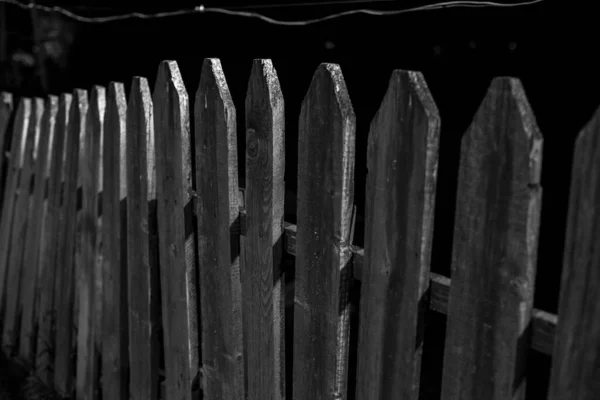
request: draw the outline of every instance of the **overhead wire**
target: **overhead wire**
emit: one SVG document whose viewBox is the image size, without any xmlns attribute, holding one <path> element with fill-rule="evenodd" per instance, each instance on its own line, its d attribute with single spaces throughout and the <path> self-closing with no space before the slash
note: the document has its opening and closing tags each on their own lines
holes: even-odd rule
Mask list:
<svg viewBox="0 0 600 400">
<path fill-rule="evenodd" d="M 294 21 L 279 20 L 256 12 L 229 9 L 225 8 L 199 6 L 171 11 L 152 13 L 133 12 L 110 16 L 92 17 L 83 16 L 58 6 L 48 6 L 32 3 L 25 4 L 17 0 L 0 0 L 0 2 L 14 5 L 23 9 L 35 9 L 51 13 L 58 13 L 77 21 L 85 23 L 105 23 L 131 19 L 153 19 L 195 14 L 223 14 L 233 16 L 259 19 L 270 24 L 289 26 L 305 26 L 343 17 L 360 14 L 372 16 L 393 16 L 413 12 L 439 10 L 439 9 L 460 7 L 467 8 L 493 7 L 500 8 L 506 8 L 527 6 L 543 2 L 545 0 L 533 0 L 515 3 L 502 3 L 490 1 L 449 1 L 396 10 L 378 10 L 362 8 L 349 10 L 313 19 Z M 343 2 L 331 2 L 341 4 Z"/>
</svg>

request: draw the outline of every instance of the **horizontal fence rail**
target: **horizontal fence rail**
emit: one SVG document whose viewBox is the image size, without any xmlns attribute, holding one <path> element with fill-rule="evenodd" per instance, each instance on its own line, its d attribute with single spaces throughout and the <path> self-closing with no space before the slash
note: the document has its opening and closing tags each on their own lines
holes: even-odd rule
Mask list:
<svg viewBox="0 0 600 400">
<path fill-rule="evenodd" d="M 553 357 L 549 399 L 600 399 L 600 300 L 600 252 L 596 251 L 598 212 L 600 108 L 576 142 L 558 316 L 533 307 L 539 232 L 543 139 L 519 79 L 495 77 L 462 139 L 457 195 L 450 278 L 430 271 L 441 125 L 443 121 L 421 72 L 395 70 L 368 133 L 366 188 L 355 188 L 356 118 L 340 65 L 322 64 L 316 70 L 301 107 L 298 132 L 297 225 L 285 221 L 285 100 L 272 61 L 254 60 L 249 76 L 241 129 L 220 60 L 205 59 L 198 87 L 191 101 L 175 61 L 161 62 L 152 91 L 146 78 L 134 77 L 128 97 L 121 82 L 41 99 L 0 95 L 0 318 L 2 356 L 29 374 L 27 393 L 53 392 L 65 398 L 100 399 L 204 399 L 422 399 L 424 337 L 433 311 L 447 316 L 441 384 L 441 399 L 524 399 L 529 367 L 526 362 L 530 349 Z M 353 245 L 356 216 L 354 192 L 365 189 L 364 249 Z M 238 140 L 245 140 L 245 154 L 238 154 Z"/>
</svg>

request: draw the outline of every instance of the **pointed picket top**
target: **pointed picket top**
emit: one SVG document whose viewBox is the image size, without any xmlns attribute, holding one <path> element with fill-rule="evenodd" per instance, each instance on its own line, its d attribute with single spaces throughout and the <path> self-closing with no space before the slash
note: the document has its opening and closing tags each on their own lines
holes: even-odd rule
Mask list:
<svg viewBox="0 0 600 400">
<path fill-rule="evenodd" d="M 49 95 L 46 101 L 43 123 L 43 136 L 47 136 L 47 140 L 46 149 L 47 149 L 46 162 L 42 171 L 42 175 L 46 181 L 50 176 L 52 160 L 52 155 L 54 150 L 55 140 L 55 131 L 56 121 L 59 109 L 59 97 L 54 95 Z"/>
<path fill-rule="evenodd" d="M 344 399 L 347 389 L 347 357 L 349 316 L 348 297 L 350 281 L 350 237 L 354 190 L 355 131 L 356 125 L 355 116 L 340 68 L 337 64 L 321 64 L 315 73 L 309 89 L 303 101 L 299 123 L 298 168 L 298 220 L 296 240 L 296 260 L 294 330 L 294 398 L 320 398 L 324 392 Z"/>
<path fill-rule="evenodd" d="M 518 345 L 531 321 L 537 252 L 537 242 L 541 204 L 540 178 L 543 140 L 520 81 L 514 78 L 500 77 L 493 80 L 468 130 L 462 140 L 453 246 L 452 274 L 444 361 L 443 400 L 470 398 L 504 399 L 508 393 L 516 396 L 525 389 L 524 363 L 515 364 L 515 360 L 526 359 L 526 348 Z M 496 302 L 498 298 L 503 298 L 503 306 L 490 309 L 488 304 Z M 480 348 L 489 348 L 489 352 L 481 353 Z"/>
<path fill-rule="evenodd" d="M 152 96 L 148 81 L 145 77 L 136 76 L 132 79 L 132 83 L 130 91 L 128 107 L 128 118 L 133 118 L 139 125 L 139 129 L 147 129 L 149 133 L 145 136 L 146 146 L 146 153 L 147 187 L 147 195 L 149 201 L 156 198 L 155 142 L 153 116 L 153 109 Z"/>
<path fill-rule="evenodd" d="M 425 310 L 419 305 L 428 288 L 432 238 L 440 124 L 439 113 L 421 72 L 395 70 L 392 74 L 386 94 L 371 124 L 368 141 L 365 222 L 365 254 L 361 289 L 360 326 L 357 361 L 357 400 L 388 398 L 394 396 L 405 399 L 417 399 L 419 394 L 421 357 L 423 348 L 423 337 L 418 325 L 423 320 Z M 379 379 L 387 373 L 396 379 Z"/>
<path fill-rule="evenodd" d="M 549 400 L 572 399 L 591 399 L 600 398 L 600 383 L 598 377 L 600 361 L 600 353 L 592 349 L 600 349 L 600 276 L 598 268 L 600 257 L 597 248 L 600 214 L 597 206 L 600 202 L 598 190 L 600 183 L 598 171 L 600 167 L 600 107 L 576 138 L 572 168 L 568 217 L 558 314 L 558 324 L 554 346 L 549 393 Z"/>
<path fill-rule="evenodd" d="M 166 375 L 165 384 L 167 393 L 175 398 L 189 399 L 192 392 L 191 385 L 198 372 L 199 359 L 196 290 L 197 257 L 195 239 L 197 229 L 193 226 L 192 201 L 192 178 L 188 97 L 176 61 L 163 61 L 159 67 L 153 94 L 153 108 L 156 154 L 156 187 L 158 228 L 161 233 L 159 237 L 159 248 L 164 336 L 165 370 Z"/>
<path fill-rule="evenodd" d="M 118 179 L 119 184 L 118 195 L 121 201 L 126 195 L 126 170 L 124 162 L 126 158 L 125 151 L 127 102 L 123 83 L 119 82 L 110 82 L 108 88 L 106 99 L 106 107 L 104 125 L 104 146 L 107 147 L 109 142 L 108 133 L 112 132 L 113 136 L 109 140 L 116 140 L 118 144 L 120 151 L 112 155 L 113 163 L 117 163 L 122 162 L 118 175 L 110 179 Z M 108 166 L 103 165 L 103 174 Z M 106 185 L 106 178 L 103 183 Z"/>
<path fill-rule="evenodd" d="M 94 130 L 99 132 L 99 137 L 96 137 L 99 154 L 96 180 L 97 178 L 96 186 L 98 193 L 102 192 L 103 183 L 102 181 L 103 161 L 102 163 L 104 129 L 106 108 L 106 88 L 102 86 L 96 85 L 92 89 L 90 95 L 90 116 Z"/>
</svg>

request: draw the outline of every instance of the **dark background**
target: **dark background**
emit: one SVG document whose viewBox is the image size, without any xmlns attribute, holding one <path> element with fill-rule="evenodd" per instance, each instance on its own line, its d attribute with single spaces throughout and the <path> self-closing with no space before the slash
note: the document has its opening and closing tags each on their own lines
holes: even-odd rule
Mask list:
<svg viewBox="0 0 600 400">
<path fill-rule="evenodd" d="M 573 147 L 576 136 L 600 104 L 598 42 L 594 37 L 594 13 L 574 6 L 575 2 L 544 2 L 534 5 L 510 8 L 459 8 L 409 13 L 396 16 L 350 16 L 302 27 L 288 27 L 269 24 L 256 19 L 216 14 L 192 15 L 150 20 L 128 20 L 104 24 L 84 24 L 39 12 L 33 25 L 31 12 L 9 5 L 4 6 L 6 36 L 0 37 L 0 89 L 27 95 L 72 91 L 76 87 L 90 89 L 94 84 L 107 85 L 109 81 L 124 81 L 127 91 L 133 75 L 146 76 L 152 86 L 159 62 L 166 59 L 177 60 L 192 102 L 197 88 L 202 61 L 206 57 L 220 57 L 237 110 L 239 134 L 243 139 L 243 106 L 252 59 L 271 58 L 277 71 L 286 103 L 286 185 L 291 193 L 296 190 L 297 128 L 300 106 L 316 67 L 322 62 L 340 63 L 357 118 L 356 145 L 356 202 L 359 214 L 363 212 L 366 163 L 366 142 L 369 125 L 384 95 L 391 72 L 396 68 L 422 71 L 438 107 L 442 121 L 432 265 L 432 271 L 449 276 L 460 138 L 467 128 L 493 76 L 510 75 L 521 79 L 545 140 L 542 175 L 543 203 L 536 286 L 535 307 L 556 313 L 557 307 Z M 294 20 L 314 18 L 359 7 L 386 10 L 426 5 L 424 1 L 391 1 L 339 5 L 286 6 L 280 1 L 225 1 L 205 1 L 203 5 L 258 12 L 277 19 Z M 175 0 L 154 5 L 139 1 L 63 1 L 38 4 L 59 5 L 86 16 L 101 16 L 136 11 L 150 13 L 195 7 L 198 3 Z M 36 24 L 39 44 L 46 40 L 56 46 L 38 46 L 42 51 L 36 53 L 34 35 Z M 46 82 L 40 79 L 39 54 L 44 58 Z M 547 369 L 548 359 L 534 354 L 531 359 Z M 362 245 L 362 231 L 358 228 L 355 243 Z M 285 218 L 294 223 L 293 210 L 289 210 Z"/>
</svg>

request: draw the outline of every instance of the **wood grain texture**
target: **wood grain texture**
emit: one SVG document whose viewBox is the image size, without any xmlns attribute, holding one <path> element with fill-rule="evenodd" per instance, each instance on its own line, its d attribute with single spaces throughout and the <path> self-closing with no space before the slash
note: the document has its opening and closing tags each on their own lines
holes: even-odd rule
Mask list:
<svg viewBox="0 0 600 400">
<path fill-rule="evenodd" d="M 50 131 L 54 131 L 54 138 L 51 156 L 49 174 L 42 246 L 40 257 L 40 279 L 38 309 L 38 328 L 36 354 L 36 376 L 49 386 L 53 384 L 54 376 L 55 324 L 56 315 L 55 287 L 58 271 L 56 262 L 57 258 L 58 236 L 60 224 L 61 196 L 61 184 L 63 177 L 65 149 L 67 142 L 67 133 L 72 100 L 72 94 L 62 94 L 59 99 L 58 111 L 55 117 L 51 116 L 48 122 Z"/>
<path fill-rule="evenodd" d="M 153 95 L 156 156 L 157 208 L 159 239 L 159 253 L 161 280 L 162 318 L 163 322 L 166 384 L 166 391 L 171 399 L 191 399 L 191 384 L 198 371 L 199 365 L 196 293 L 197 282 L 196 275 L 196 252 L 193 227 L 186 229 L 186 223 L 194 223 L 191 213 L 185 209 L 192 211 L 192 179 L 188 97 L 176 61 L 163 61 L 159 67 Z"/>
<path fill-rule="evenodd" d="M 240 268 L 240 234 L 231 228 L 239 221 L 236 113 L 219 59 L 205 59 L 195 100 L 195 135 L 196 185 L 198 196 L 196 200 L 198 227 L 200 301 L 202 321 L 202 363 L 204 396 L 213 400 L 230 399 L 245 400 Z"/>
<path fill-rule="evenodd" d="M 10 122 L 13 115 L 13 94 L 6 92 L 0 92 L 0 217 L 1 219 L 2 206 L 5 178 L 5 172 L 7 165 L 7 159 L 6 155 L 9 150 L 9 146 L 11 139 Z"/>
<path fill-rule="evenodd" d="M 99 355 L 95 343 L 95 336 L 99 334 L 95 328 L 95 315 L 94 304 L 102 298 L 95 298 L 97 225 L 98 215 L 98 173 L 100 162 L 100 139 L 103 125 L 106 102 L 106 92 L 104 87 L 96 86 L 91 91 L 87 125 L 80 147 L 79 168 L 79 178 L 82 189 L 82 205 L 77 226 L 76 267 L 76 295 L 79 299 L 78 315 L 74 317 L 78 319 L 77 343 L 76 398 L 92 400 L 98 397 L 99 380 L 98 359 Z"/>
<path fill-rule="evenodd" d="M 388 89 L 380 108 L 371 124 L 367 155 L 368 172 L 366 188 L 365 235 L 365 251 L 361 297 L 357 367 L 357 399 L 418 399 L 422 350 L 422 335 L 418 330 L 418 321 L 424 317 L 420 302 L 429 287 L 429 276 L 437 168 L 440 121 L 439 114 L 422 74 L 418 72 L 396 70 L 392 74 Z"/>
<path fill-rule="evenodd" d="M 126 120 L 127 106 L 123 83 L 111 82 L 108 88 L 104 121 L 103 170 L 102 214 L 103 218 L 103 256 L 102 287 L 103 293 L 102 322 L 102 398 L 122 400 L 128 399 L 128 338 L 127 289 L 126 206 L 127 184 L 126 135 Z"/>
<path fill-rule="evenodd" d="M 453 248 L 452 270 L 442 389 L 442 400 L 523 398 L 525 391 L 525 362 L 529 339 L 533 298 L 541 192 L 539 181 L 541 166 L 542 139 L 519 79 L 501 77 L 494 79 L 467 132 L 462 140 Z"/>
<path fill-rule="evenodd" d="M 40 257 L 42 246 L 42 233 L 44 229 L 45 196 L 52 148 L 54 140 L 54 129 L 50 129 L 50 121 L 54 120 L 58 111 L 58 98 L 53 95 L 46 99 L 44 108 L 37 108 L 44 114 L 34 123 L 39 124 L 39 144 L 36 152 L 35 167 L 33 174 L 34 184 L 31 202 L 31 212 L 28 219 L 28 224 L 23 263 L 23 274 L 20 298 L 22 313 L 19 344 L 19 357 L 25 362 L 30 370 L 34 367 L 36 338 L 36 301 L 39 295 L 38 290 L 39 285 Z"/>
<path fill-rule="evenodd" d="M 21 98 L 17 110 L 14 123 L 13 130 L 10 153 L 7 157 L 8 158 L 6 179 L 3 193 L 2 212 L 2 218 L 0 221 L 0 321 L 3 321 L 6 308 L 7 296 L 8 287 L 7 287 L 9 259 L 11 246 L 12 228 L 16 198 L 19 185 L 19 176 L 23 161 L 24 141 L 27 136 L 30 119 L 32 111 L 31 99 L 27 98 Z"/>
<path fill-rule="evenodd" d="M 31 103 L 32 107 L 26 137 L 24 143 L 21 168 L 15 202 L 11 233 L 11 242 L 6 285 L 6 306 L 3 323 L 3 348 L 6 355 L 15 355 L 18 350 L 18 341 L 20 334 L 20 324 L 22 312 L 20 301 L 20 293 L 24 271 L 23 261 L 25 252 L 34 250 L 25 248 L 31 200 L 30 193 L 33 173 L 35 168 L 36 147 L 41 129 L 41 122 L 44 106 L 43 100 L 39 98 L 34 98 Z"/>
<path fill-rule="evenodd" d="M 158 400 L 158 370 L 159 352 L 156 328 L 159 304 L 157 279 L 159 275 L 157 254 L 151 247 L 151 235 L 156 238 L 156 222 L 148 219 L 156 217 L 155 212 L 150 216 L 149 207 L 150 202 L 155 203 L 156 197 L 155 169 L 154 156 L 155 152 L 153 115 L 151 94 L 146 78 L 135 77 L 132 82 L 127 111 L 127 257 L 129 307 L 129 351 L 130 363 L 133 367 L 130 372 L 130 392 L 132 400 Z"/>
<path fill-rule="evenodd" d="M 56 258 L 56 274 L 55 297 L 54 303 L 56 312 L 56 339 L 54 369 L 54 385 L 58 393 L 63 396 L 71 396 L 74 389 L 75 354 L 76 350 L 74 335 L 74 315 L 75 285 L 74 262 L 76 234 L 77 200 L 77 188 L 79 164 L 80 141 L 86 129 L 86 120 L 89 108 L 87 91 L 80 89 L 75 89 L 73 93 L 73 104 L 70 111 L 66 142 L 64 169 L 64 187 L 61 207 Z"/>
<path fill-rule="evenodd" d="M 245 103 L 246 137 L 246 177 L 245 194 L 246 222 L 244 271 L 242 277 L 244 313 L 247 354 L 248 388 L 247 399 L 252 400 L 285 398 L 284 351 L 284 299 L 282 290 L 285 286 L 281 270 L 281 259 L 283 252 L 284 171 L 285 165 L 284 140 L 284 102 L 276 72 L 270 60 L 254 60 L 249 80 Z"/>
<path fill-rule="evenodd" d="M 572 176 L 566 238 L 558 315 L 559 321 L 553 359 L 549 395 L 550 400 L 568 399 L 581 400 L 600 399 L 600 249 L 597 244 L 600 233 L 600 211 L 597 206 L 600 202 L 600 180 L 598 176 L 600 165 L 600 108 L 580 133 L 576 141 L 572 169 Z"/>
<path fill-rule="evenodd" d="M 345 397 L 346 356 L 345 351 L 347 345 L 348 305 L 339 300 L 349 291 L 350 231 L 353 200 L 354 171 L 355 117 L 340 67 L 334 64 L 321 64 L 317 70 L 302 105 L 299 123 L 298 172 L 298 220 L 296 242 L 296 252 L 294 326 L 294 371 L 293 398 L 297 400 L 306 399 L 332 399 Z"/>
</svg>

